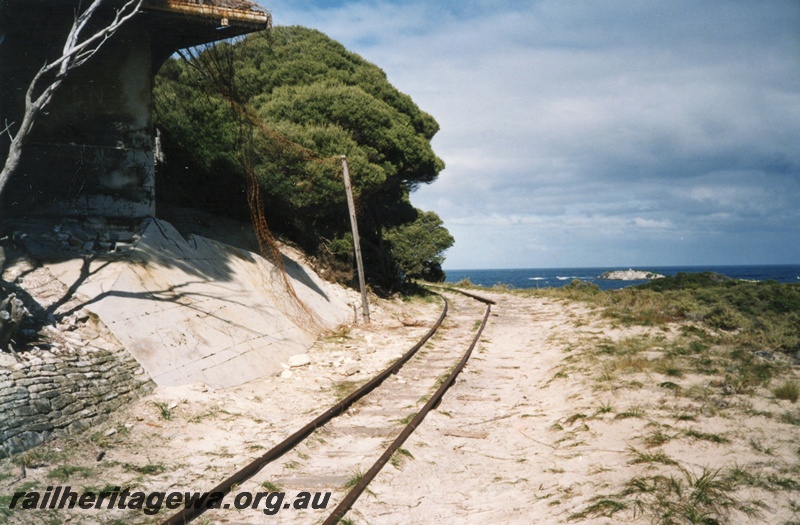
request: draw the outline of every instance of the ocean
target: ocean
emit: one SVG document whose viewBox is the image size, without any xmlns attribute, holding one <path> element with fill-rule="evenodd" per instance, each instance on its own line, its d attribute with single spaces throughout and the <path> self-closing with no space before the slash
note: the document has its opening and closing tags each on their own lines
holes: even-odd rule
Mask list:
<svg viewBox="0 0 800 525">
<path fill-rule="evenodd" d="M 595 267 L 593 268 L 551 268 L 529 269 L 446 270 L 446 282 L 454 283 L 468 278 L 473 284 L 490 287 L 499 284 L 504 284 L 516 288 L 539 288 L 564 286 L 576 279 L 596 284 L 603 290 L 616 289 L 645 283 L 647 280 L 627 281 L 614 281 L 597 279 L 604 272 L 616 270 L 627 270 L 627 267 Z M 674 275 L 680 272 L 714 272 L 738 279 L 762 281 L 772 280 L 783 283 L 800 283 L 800 265 L 743 265 L 741 266 L 700 266 L 634 267 L 633 269 L 653 272 L 664 275 Z"/>
</svg>

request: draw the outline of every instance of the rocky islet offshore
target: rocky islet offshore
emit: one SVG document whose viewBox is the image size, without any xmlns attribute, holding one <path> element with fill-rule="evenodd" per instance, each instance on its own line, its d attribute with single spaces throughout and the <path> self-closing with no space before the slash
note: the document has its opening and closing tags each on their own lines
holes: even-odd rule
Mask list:
<svg viewBox="0 0 800 525">
<path fill-rule="evenodd" d="M 618 270 L 605 272 L 598 277 L 598 279 L 605 280 L 619 280 L 624 281 L 647 280 L 651 280 L 665 277 L 665 276 L 654 272 L 648 271 L 628 269 L 629 270 Z"/>
</svg>

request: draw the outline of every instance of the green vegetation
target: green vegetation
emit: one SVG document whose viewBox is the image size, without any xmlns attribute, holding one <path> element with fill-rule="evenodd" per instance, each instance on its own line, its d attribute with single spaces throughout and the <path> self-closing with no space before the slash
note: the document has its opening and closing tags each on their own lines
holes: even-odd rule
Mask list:
<svg viewBox="0 0 800 525">
<path fill-rule="evenodd" d="M 392 455 L 390 459 L 390 463 L 397 469 L 401 469 L 404 462 L 408 459 L 415 459 L 411 452 L 406 449 L 402 448 L 398 448 Z"/>
<path fill-rule="evenodd" d="M 56 463 L 65 462 L 68 458 L 68 454 L 62 450 L 55 450 L 49 447 L 37 447 L 23 453 L 21 458 L 23 463 L 28 467 L 37 468 Z"/>
<path fill-rule="evenodd" d="M 433 282 L 445 281 L 445 274 L 440 266 L 444 261 L 443 250 L 453 245 L 454 239 L 444 227 L 441 219 L 433 212 L 424 212 L 420 211 L 414 221 L 403 224 L 388 230 L 384 237 L 391 246 L 394 259 L 407 277 Z"/>
<path fill-rule="evenodd" d="M 350 395 L 358 389 L 362 385 L 359 382 L 350 380 L 341 380 L 334 383 L 331 388 L 335 394 L 336 401 L 340 401 L 344 399 Z"/>
<path fill-rule="evenodd" d="M 786 372 L 788 363 L 800 354 L 800 285 L 769 282 L 745 282 L 710 273 L 678 275 L 655 280 L 642 286 L 602 292 L 591 286 L 569 285 L 563 288 L 522 292 L 585 302 L 602 310 L 602 314 L 616 323 L 654 327 L 669 333 L 672 323 L 680 323 L 678 337 L 638 336 L 619 341 L 604 340 L 599 343 L 595 355 L 604 362 L 601 380 L 614 378 L 615 373 L 657 372 L 672 379 L 658 383 L 679 393 L 680 387 L 675 381 L 691 373 L 720 377 L 718 384 L 731 393 L 750 393 L 759 387 L 767 387 L 772 380 Z M 787 379 L 772 390 L 777 399 L 796 400 L 800 395 L 800 389 L 794 379 Z M 662 353 L 661 357 L 652 356 L 654 350 Z"/>
<path fill-rule="evenodd" d="M 12 511 L 8 508 L 14 495 L 9 494 L 0 495 L 0 518 L 8 517 L 12 515 Z"/>
<path fill-rule="evenodd" d="M 666 465 L 677 465 L 678 463 L 667 455 L 662 451 L 652 452 L 643 452 L 631 447 L 629 450 L 631 456 L 630 464 L 643 464 L 658 463 Z"/>
<path fill-rule="evenodd" d="M 262 483 L 261 482 L 261 486 L 271 492 L 283 492 L 283 488 L 281 486 L 274 483 L 270 481 L 266 481 Z"/>
<path fill-rule="evenodd" d="M 591 517 L 610 517 L 619 512 L 631 510 L 635 519 L 641 516 L 649 518 L 652 523 L 661 525 L 725 523 L 731 511 L 738 511 L 752 518 L 759 517 L 765 505 L 759 501 L 741 499 L 737 494 L 738 486 L 746 484 L 732 473 L 723 473 L 719 470 L 705 469 L 698 475 L 678 465 L 679 475 L 671 475 L 635 476 L 626 482 L 622 490 L 615 494 L 598 496 L 594 502 L 581 511 L 570 515 L 569 520 L 581 520 Z"/>
<path fill-rule="evenodd" d="M 731 441 L 727 438 L 718 434 L 704 432 L 694 429 L 687 429 L 682 432 L 683 435 L 687 437 L 699 440 L 707 441 L 718 444 L 725 444 Z"/>
<path fill-rule="evenodd" d="M 416 186 L 434 181 L 444 166 L 429 144 L 439 127 L 435 120 L 389 83 L 384 72 L 318 31 L 300 27 L 278 27 L 268 32 L 251 35 L 233 44 L 221 43 L 199 54 L 192 64 L 179 60 L 169 60 L 158 75 L 155 90 L 156 124 L 161 131 L 165 162 L 161 167 L 158 195 L 171 205 L 199 207 L 240 218 L 248 217 L 249 207 L 245 192 L 250 175 L 257 180 L 269 228 L 301 246 L 338 277 L 348 279 L 352 273 L 352 245 L 339 156 L 347 155 L 357 203 L 360 233 L 369 280 L 377 289 L 393 290 L 410 278 L 443 280 L 442 253 L 455 242 L 435 213 L 414 209 L 408 195 Z"/>
<path fill-rule="evenodd" d="M 615 419 L 641 418 L 644 418 L 645 412 L 642 408 L 638 407 L 633 407 L 627 410 L 616 414 Z"/>
<path fill-rule="evenodd" d="M 631 518 L 643 517 L 653 523 L 724 523 L 733 511 L 756 518 L 766 506 L 760 501 L 747 498 L 741 487 L 752 487 L 769 492 L 797 490 L 796 465 L 779 472 L 761 473 L 739 466 L 726 470 L 689 471 L 658 448 L 677 439 L 700 446 L 724 446 L 741 437 L 735 432 L 714 432 L 699 428 L 675 428 L 655 422 L 669 409 L 676 422 L 702 422 L 704 416 L 736 417 L 735 412 L 749 406 L 745 400 L 739 404 L 726 396 L 764 395 L 769 388 L 775 399 L 795 402 L 800 395 L 795 364 L 800 348 L 800 285 L 769 282 L 742 282 L 714 274 L 679 274 L 638 287 L 606 292 L 577 283 L 561 289 L 525 292 L 584 302 L 595 307 L 614 325 L 651 327 L 643 334 L 620 338 L 593 336 L 582 354 L 597 366 L 591 368 L 598 389 L 622 389 L 644 380 L 652 386 L 673 391 L 670 397 L 664 396 L 657 405 L 635 406 L 616 414 L 615 419 L 648 418 L 650 430 L 638 437 L 649 450 L 630 449 L 630 463 L 646 470 L 625 482 L 618 493 L 598 495 L 570 518 L 575 520 L 626 513 Z M 777 444 L 765 444 L 751 435 L 749 442 L 753 449 L 766 455 L 779 455 Z M 781 423 L 800 426 L 800 412 L 794 409 L 777 416 Z M 684 405 L 680 398 L 692 400 L 696 405 Z"/>
<path fill-rule="evenodd" d="M 402 425 L 407 425 L 416 417 L 417 413 L 418 412 L 414 412 L 409 414 L 403 418 L 397 420 L 398 423 Z"/>
<path fill-rule="evenodd" d="M 85 467 L 66 465 L 62 465 L 50 471 L 47 475 L 48 478 L 57 480 L 64 482 L 76 475 L 84 477 L 90 474 L 91 470 Z"/>
<path fill-rule="evenodd" d="M 163 473 L 167 471 L 167 467 L 161 463 L 155 464 L 149 464 L 140 466 L 128 463 L 124 463 L 123 468 L 127 471 L 134 472 L 145 475 L 155 475 Z"/>
<path fill-rule="evenodd" d="M 650 448 L 662 445 L 668 442 L 676 436 L 671 435 L 659 428 L 652 431 L 642 438 L 646 446 Z"/>
<path fill-rule="evenodd" d="M 167 420 L 172 420 L 172 411 L 168 404 L 164 402 L 153 402 L 154 406 L 159 410 L 159 414 L 162 419 Z"/>
<path fill-rule="evenodd" d="M 598 407 L 595 413 L 595 415 L 602 414 L 606 414 L 610 413 L 614 411 L 614 409 L 613 405 L 609 402 L 602 402 Z"/>
<path fill-rule="evenodd" d="M 684 274 L 654 281 L 645 286 L 606 291 L 579 281 L 558 289 L 512 290 L 507 293 L 566 302 L 579 301 L 595 311 L 592 315 L 576 315 L 572 322 L 583 329 L 579 340 L 562 341 L 564 356 L 557 376 L 573 383 L 584 381 L 594 391 L 581 406 L 571 407 L 549 429 L 556 434 L 553 444 L 565 450 L 577 437 L 575 428 L 581 421 L 598 420 L 591 432 L 601 432 L 605 424 L 627 433 L 629 474 L 622 481 L 571 510 L 570 520 L 578 521 L 607 516 L 618 522 L 642 521 L 659 524 L 698 523 L 725 523 L 749 517 L 755 522 L 782 505 L 797 515 L 795 494 L 800 488 L 800 453 L 789 425 L 800 426 L 800 411 L 795 404 L 800 394 L 800 285 L 738 281 L 715 274 Z M 686 449 L 696 449 L 721 457 L 745 445 L 758 456 L 744 465 L 690 466 L 681 459 Z M 757 418 L 772 419 L 770 426 L 762 429 Z M 597 400 L 596 393 L 615 402 Z"/>
<path fill-rule="evenodd" d="M 800 410 L 792 412 L 786 412 L 780 416 L 780 421 L 791 425 L 800 426 Z"/>
<path fill-rule="evenodd" d="M 364 472 L 359 468 L 354 468 L 351 472 L 351 476 L 344 483 L 343 487 L 349 489 L 354 487 L 360 483 L 364 476 Z"/>
<path fill-rule="evenodd" d="M 795 404 L 800 396 L 800 385 L 796 382 L 787 380 L 777 387 L 773 389 L 773 393 L 777 399 L 788 400 Z"/>
<path fill-rule="evenodd" d="M 710 328 L 726 332 L 742 347 L 753 350 L 780 351 L 790 353 L 800 351 L 800 286 L 770 282 L 746 282 L 724 278 L 715 274 L 702 273 L 698 274 L 682 274 L 648 283 L 639 288 L 643 290 L 651 290 L 661 295 L 661 304 L 668 302 L 672 304 L 670 309 L 678 320 L 697 321 Z"/>
</svg>

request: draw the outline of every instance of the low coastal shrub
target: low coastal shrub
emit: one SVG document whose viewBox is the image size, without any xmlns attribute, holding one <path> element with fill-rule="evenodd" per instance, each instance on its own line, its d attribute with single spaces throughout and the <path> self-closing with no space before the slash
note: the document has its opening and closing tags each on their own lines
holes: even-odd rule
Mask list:
<svg viewBox="0 0 800 525">
<path fill-rule="evenodd" d="M 727 472 L 706 468 L 697 474 L 677 464 L 678 474 L 635 476 L 627 481 L 620 492 L 614 494 L 598 496 L 592 504 L 567 518 L 571 521 L 583 520 L 593 517 L 610 517 L 619 512 L 632 511 L 633 518 L 647 517 L 651 523 L 660 525 L 725 523 L 732 512 L 737 511 L 750 518 L 759 518 L 766 507 L 762 501 L 745 499 L 738 494 L 738 487 L 747 485 L 738 471 L 736 477 L 732 471 Z"/>
<path fill-rule="evenodd" d="M 800 396 L 800 386 L 797 382 L 788 380 L 772 390 L 773 393 L 777 399 L 784 400 L 788 400 L 795 404 Z"/>
<path fill-rule="evenodd" d="M 698 341 L 705 342 L 716 339 L 715 343 L 738 347 L 751 351 L 782 352 L 793 356 L 800 351 L 800 285 L 769 282 L 745 282 L 706 272 L 698 274 L 680 274 L 655 280 L 643 285 L 618 290 L 600 291 L 593 286 L 571 285 L 541 293 L 565 299 L 582 301 L 602 309 L 605 316 L 626 325 L 634 325 L 663 327 L 674 322 L 692 322 L 686 329 L 694 331 Z"/>
<path fill-rule="evenodd" d="M 798 426 L 800 426 L 800 410 L 796 410 L 794 411 L 790 411 L 786 412 L 779 417 L 780 421 L 787 424 Z"/>
<path fill-rule="evenodd" d="M 680 272 L 675 275 L 653 280 L 645 284 L 639 286 L 639 288 L 652 290 L 661 292 L 669 290 L 681 290 L 694 289 L 723 284 L 735 283 L 736 281 L 724 275 L 713 272 L 696 272 L 688 273 Z"/>
<path fill-rule="evenodd" d="M 743 328 L 747 322 L 746 318 L 727 304 L 719 304 L 714 306 L 711 310 L 703 319 L 704 323 L 713 328 L 728 331 L 732 331 Z"/>
</svg>

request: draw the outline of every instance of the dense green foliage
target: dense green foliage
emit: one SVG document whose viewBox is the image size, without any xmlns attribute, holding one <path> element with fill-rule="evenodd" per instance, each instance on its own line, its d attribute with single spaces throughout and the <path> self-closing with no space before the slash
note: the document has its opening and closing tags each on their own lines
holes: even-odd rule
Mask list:
<svg viewBox="0 0 800 525">
<path fill-rule="evenodd" d="M 441 269 L 441 264 L 444 258 L 441 254 L 441 247 L 453 245 L 454 239 L 444 227 L 441 220 L 434 212 L 421 212 L 414 222 L 404 224 L 389 230 L 385 237 L 391 245 L 395 259 L 409 277 L 435 282 L 443 281 L 445 276 Z"/>
<path fill-rule="evenodd" d="M 719 273 L 711 272 L 696 272 L 688 273 L 680 272 L 673 276 L 668 276 L 653 280 L 637 287 L 644 289 L 659 291 L 690 289 L 697 289 L 703 287 L 716 285 L 722 283 L 729 283 L 734 285 L 737 281 Z"/>
<path fill-rule="evenodd" d="M 432 182 L 445 165 L 431 149 L 430 140 L 438 130 L 438 123 L 388 82 L 384 72 L 317 31 L 299 27 L 277 27 L 269 33 L 256 34 L 234 44 L 220 44 L 201 54 L 192 64 L 179 60 L 169 60 L 158 75 L 155 93 L 156 123 L 161 131 L 166 161 L 159 174 L 160 196 L 169 204 L 204 207 L 220 214 L 247 215 L 244 191 L 247 169 L 251 169 L 259 182 L 270 227 L 331 266 L 352 269 L 349 225 L 339 156 L 346 154 L 355 190 L 367 277 L 373 285 L 386 290 L 395 289 L 409 277 L 442 278 L 442 254 L 454 241 L 435 214 L 416 210 L 407 197 L 417 185 Z"/>
<path fill-rule="evenodd" d="M 686 273 L 651 281 L 641 286 L 600 293 L 596 288 L 571 285 L 560 292 L 572 298 L 586 300 L 604 306 L 608 315 L 632 324 L 657 325 L 669 322 L 692 321 L 727 334 L 728 341 L 734 346 L 747 350 L 779 351 L 793 355 L 800 351 L 800 285 L 771 282 L 747 282 L 712 273 Z"/>
</svg>

